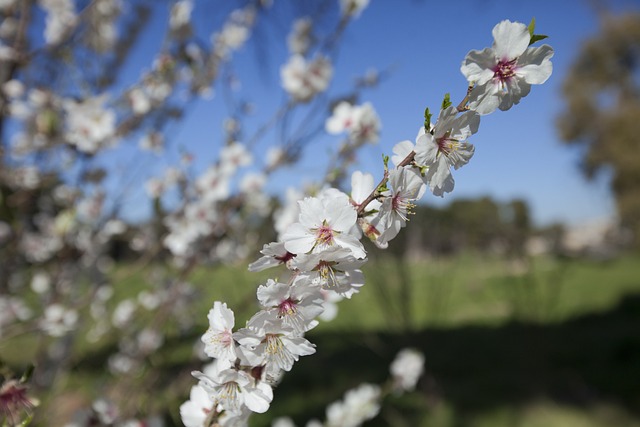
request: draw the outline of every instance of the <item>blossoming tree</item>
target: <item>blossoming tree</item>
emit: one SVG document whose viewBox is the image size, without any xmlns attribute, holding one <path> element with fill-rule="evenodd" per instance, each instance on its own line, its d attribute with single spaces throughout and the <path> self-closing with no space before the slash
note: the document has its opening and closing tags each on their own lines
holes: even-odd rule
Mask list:
<svg viewBox="0 0 640 427">
<path fill-rule="evenodd" d="M 479 130 L 481 116 L 513 106 L 551 75 L 552 48 L 530 46 L 542 38 L 534 33 L 533 25 L 504 21 L 495 26 L 493 47 L 468 53 L 460 68 L 468 83 L 467 96 L 455 107 L 446 95 L 436 119 L 427 108 L 415 141 L 400 141 L 381 165 L 382 177 L 377 183 L 370 171 L 352 171 L 349 190 L 340 187 L 361 147 L 379 140 L 381 122 L 372 103 L 356 101 L 364 90 L 378 83 L 380 74 L 367 74 L 356 82 L 349 96 L 328 94 L 336 51 L 347 28 L 367 7 L 368 0 L 339 0 L 339 12 L 328 26 L 317 26 L 314 18 L 321 8 L 293 19 L 287 41 L 290 56 L 280 69 L 281 86 L 287 97 L 273 115 L 250 132 L 244 123 L 247 105 L 226 92 L 229 115 L 224 127 L 224 140 L 215 161 L 202 171 L 193 170 L 190 152 L 143 184 L 154 209 L 154 220 L 138 228 L 123 221 L 127 198 L 135 198 L 142 153 L 155 157 L 170 148 L 171 127 L 199 100 L 212 98 L 216 81 L 234 82 L 233 56 L 250 38 L 261 20 L 268 20 L 271 0 L 250 0 L 231 10 L 206 43 L 191 19 L 197 4 L 191 0 L 172 1 L 162 46 L 143 72 L 125 85 L 116 78 L 157 3 L 150 0 L 127 2 L 116 0 L 0 0 L 0 257 L 0 345 L 25 337 L 34 350 L 23 354 L 36 369 L 21 377 L 6 373 L 0 388 L 0 418 L 7 425 L 27 425 L 33 416 L 42 423 L 48 415 L 34 411 L 39 396 L 47 406 L 79 363 L 73 356 L 76 345 L 98 346 L 103 340 L 114 339 L 102 362 L 114 378 L 98 400 L 61 423 L 72 426 L 107 425 L 164 425 L 156 407 L 141 412 L 145 395 L 165 372 L 152 361 L 169 338 L 185 338 L 194 325 L 192 307 L 197 294 L 187 279 L 197 266 L 252 257 L 262 235 L 246 225 L 257 219 L 263 225 L 272 213 L 275 241 L 263 245 L 260 257 L 248 266 L 254 272 L 276 267 L 286 272 L 257 287 L 257 311 L 243 327 L 237 327 L 233 310 L 225 301 L 213 301 L 199 351 L 215 360 L 193 374 L 199 380 L 180 409 L 181 421 L 188 426 L 246 426 L 251 414 L 267 412 L 274 397 L 273 386 L 303 356 L 313 355 L 317 348 L 304 335 L 327 319 L 333 302 L 354 297 L 364 285 L 365 237 L 382 250 L 404 229 L 414 206 L 429 191 L 438 197 L 455 189 L 452 171 L 470 162 L 475 149 L 467 140 Z M 386 393 L 412 391 L 425 363 L 421 354 L 409 349 L 399 352 L 388 385 L 363 384 L 327 408 L 326 421 L 310 420 L 310 426 L 356 426 L 375 416 Z M 345 137 L 314 193 L 291 187 L 274 214 L 267 190 L 274 172 L 296 161 L 320 131 Z M 135 290 L 133 294 L 114 295 L 113 242 L 129 239 L 140 269 L 149 271 L 156 286 Z M 255 145 L 282 122 L 280 144 L 272 146 L 261 163 L 256 162 Z M 305 113 L 305 119 L 291 125 L 295 112 Z M 128 167 L 119 163 L 130 158 Z"/>
</svg>

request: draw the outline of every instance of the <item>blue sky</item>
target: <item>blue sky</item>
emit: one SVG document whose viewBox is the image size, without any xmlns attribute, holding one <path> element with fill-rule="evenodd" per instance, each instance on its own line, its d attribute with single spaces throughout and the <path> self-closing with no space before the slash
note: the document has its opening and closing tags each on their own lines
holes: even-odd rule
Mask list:
<svg viewBox="0 0 640 427">
<path fill-rule="evenodd" d="M 491 28 L 503 18 L 527 23 L 536 17 L 536 32 L 550 36 L 545 42 L 554 47 L 554 73 L 546 84 L 534 87 L 528 97 L 508 112 L 497 112 L 482 118 L 479 132 L 470 141 L 476 145 L 475 155 L 469 164 L 454 173 L 456 184 L 454 192 L 441 199 L 428 194 L 422 202 L 439 206 L 457 197 L 477 197 L 487 195 L 500 200 L 523 198 L 529 202 L 534 220 L 538 225 L 559 221 L 576 223 L 611 216 L 615 208 L 604 177 L 595 181 L 587 181 L 578 173 L 579 150 L 560 143 L 555 128 L 555 120 L 562 107 L 560 87 L 582 41 L 597 32 L 598 21 L 590 2 L 579 0 L 508 1 L 504 0 L 433 1 L 372 0 L 370 5 L 348 29 L 335 66 L 335 75 L 330 91 L 336 94 L 347 88 L 354 77 L 361 75 L 369 68 L 385 69 L 393 66 L 393 72 L 378 88 L 365 92 L 360 101 L 372 102 L 382 121 L 381 139 L 377 145 L 367 147 L 360 152 L 358 168 L 381 177 L 381 154 L 390 154 L 394 144 L 405 139 L 413 140 L 421 124 L 424 108 L 438 109 L 444 93 L 449 92 L 455 104 L 465 95 L 466 82 L 459 70 L 461 61 L 469 50 L 486 48 L 492 44 Z M 256 51 L 248 44 L 235 57 L 234 67 L 242 82 L 242 96 L 249 96 L 255 106 L 254 120 L 256 124 L 268 117 L 284 98 L 279 86 L 279 67 L 287 58 L 286 43 L 272 32 L 262 40 L 262 52 L 267 54 L 260 64 L 256 64 Z M 211 101 L 200 102 L 191 109 L 188 118 L 170 132 L 176 144 L 187 148 L 196 155 L 196 168 L 203 168 L 214 159 L 222 141 L 221 127 L 225 116 L 221 97 L 218 92 Z M 327 154 L 340 138 L 322 137 L 312 144 L 300 164 L 276 174 L 272 189 L 279 190 L 321 177 L 326 169 Z M 224 16 L 213 3 L 196 2 L 194 24 L 206 28 Z M 640 9 L 640 2 L 627 0 L 605 2 L 614 13 Z M 291 10 L 278 4 L 287 0 L 275 0 L 271 12 L 277 21 Z M 260 154 L 278 138 L 267 135 L 257 148 Z M 153 51 L 153 38 L 141 41 L 141 52 Z M 130 65 L 136 69 L 136 62 L 146 60 L 143 55 Z M 281 36 L 286 36 L 289 28 L 281 28 Z"/>
</svg>

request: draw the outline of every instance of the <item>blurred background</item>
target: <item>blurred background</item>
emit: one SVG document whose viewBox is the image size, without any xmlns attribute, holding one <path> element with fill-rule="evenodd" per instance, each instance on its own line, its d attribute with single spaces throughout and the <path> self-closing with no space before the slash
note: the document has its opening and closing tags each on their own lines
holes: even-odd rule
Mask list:
<svg viewBox="0 0 640 427">
<path fill-rule="evenodd" d="M 509 111 L 483 116 L 470 163 L 454 173 L 456 190 L 442 198 L 426 194 L 403 230 L 385 251 L 369 245 L 364 287 L 353 298 L 338 303 L 336 316 L 308 333 L 318 353 L 300 360 L 277 388 L 270 412 L 252 417 L 251 426 L 269 426 L 275 417 L 290 416 L 298 426 L 313 418 L 324 419 L 325 407 L 362 382 L 380 383 L 389 377 L 389 365 L 400 348 L 413 347 L 425 354 L 425 371 L 413 393 L 386 398 L 379 415 L 366 426 L 640 426 L 640 75 L 640 2 L 633 0 L 511 2 L 499 0 L 434 1 L 422 0 L 351 2 L 330 1 L 0 0 L 0 368 L 4 397 L 12 380 L 20 380 L 25 401 L 0 404 L 0 416 L 10 426 L 33 414 L 31 425 L 182 425 L 179 410 L 195 380 L 189 373 L 206 363 L 198 340 L 208 327 L 207 314 L 214 301 L 225 301 L 235 311 L 237 328 L 256 311 L 255 287 L 282 272 L 247 272 L 263 245 L 275 240 L 295 201 L 330 184 L 349 193 L 351 172 L 361 170 L 382 178 L 383 160 L 401 140 L 415 141 L 426 107 L 437 112 L 446 92 L 455 105 L 464 98 L 468 85 L 459 68 L 467 52 L 492 46 L 491 28 L 504 19 L 534 24 L 554 50 L 553 75 Z M 325 122 L 342 100 L 354 105 L 371 104 L 380 123 L 376 138 L 357 140 L 325 131 Z M 322 56 L 332 64 L 326 86 L 304 100 L 283 87 L 283 69 L 295 53 L 310 63 Z"/>
</svg>

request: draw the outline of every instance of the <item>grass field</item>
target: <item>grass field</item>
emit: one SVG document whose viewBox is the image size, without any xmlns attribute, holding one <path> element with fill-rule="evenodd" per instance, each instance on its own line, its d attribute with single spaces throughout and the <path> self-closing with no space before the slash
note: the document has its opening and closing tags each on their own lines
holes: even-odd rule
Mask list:
<svg viewBox="0 0 640 427">
<path fill-rule="evenodd" d="M 632 255 L 605 262 L 574 260 L 536 259 L 526 263 L 468 254 L 453 258 L 406 262 L 391 257 L 370 262 L 365 268 L 367 283 L 360 294 L 340 303 L 339 314 L 334 321 L 321 325 L 309 334 L 309 339 L 318 345 L 318 354 L 303 359 L 279 387 L 270 415 L 293 415 L 300 426 L 313 415 L 322 418 L 326 403 L 339 399 L 347 389 L 365 381 L 382 383 L 388 374 L 388 365 L 397 351 L 404 346 L 417 347 L 426 354 L 427 373 L 420 383 L 419 392 L 402 398 L 392 398 L 378 418 L 366 425 L 457 427 L 462 426 L 525 427 L 640 426 L 640 259 Z M 224 275 L 238 274 L 220 269 L 218 283 L 225 283 Z M 268 425 L 267 417 L 255 417 L 256 425 Z M 220 298 L 212 288 L 212 299 Z M 244 297 L 236 293 L 237 302 Z"/>
<path fill-rule="evenodd" d="M 426 371 L 415 393 L 387 399 L 381 414 L 366 426 L 485 427 L 545 427 L 640 426 L 640 256 L 628 255 L 605 262 L 545 259 L 515 262 L 470 253 L 453 258 L 404 261 L 390 257 L 372 260 L 365 267 L 366 284 L 354 298 L 340 302 L 337 319 L 314 328 L 307 337 L 317 345 L 317 354 L 303 358 L 277 388 L 270 413 L 252 418 L 252 426 L 268 426 L 274 416 L 289 415 L 302 427 L 309 418 L 324 418 L 325 407 L 362 382 L 382 383 L 388 376 L 388 365 L 402 347 L 418 347 L 426 356 Z M 248 272 L 244 266 L 196 269 L 188 280 L 198 292 L 191 309 L 195 323 L 186 338 L 172 339 L 170 333 L 163 348 L 153 355 L 152 366 L 169 373 L 170 379 L 156 380 L 157 390 L 135 405 L 167 409 L 167 421 L 179 425 L 178 408 L 194 381 L 188 373 L 202 364 L 193 358 L 193 345 L 208 326 L 206 315 L 214 300 L 225 300 L 236 312 L 236 328 L 255 312 L 255 288 L 267 278 L 282 273 L 274 270 L 257 274 Z M 109 381 L 105 368 L 106 356 L 115 344 L 107 340 L 97 345 L 78 341 L 71 374 L 52 396 L 41 396 L 43 403 L 60 411 L 71 400 L 91 402 L 93 390 Z M 144 285 L 148 271 L 121 264 L 114 273 L 115 300 L 137 294 Z M 18 366 L 34 343 L 28 336 L 0 348 L 3 359 Z"/>
</svg>

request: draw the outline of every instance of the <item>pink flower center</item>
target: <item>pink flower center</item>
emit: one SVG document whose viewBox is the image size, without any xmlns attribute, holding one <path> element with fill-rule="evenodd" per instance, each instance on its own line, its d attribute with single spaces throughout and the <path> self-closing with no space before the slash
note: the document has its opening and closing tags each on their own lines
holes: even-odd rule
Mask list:
<svg viewBox="0 0 640 427">
<path fill-rule="evenodd" d="M 233 341 L 232 337 L 232 333 L 230 330 L 226 330 L 220 334 L 220 341 L 225 347 L 229 347 Z"/>
<path fill-rule="evenodd" d="M 316 230 L 316 243 L 323 245 L 333 245 L 333 231 L 329 225 L 328 226 L 325 220 L 322 225 Z"/>
<path fill-rule="evenodd" d="M 497 65 L 493 68 L 494 74 L 494 78 L 497 78 L 502 83 L 504 83 L 511 79 L 514 75 L 515 77 L 516 63 L 517 59 L 514 59 L 510 61 L 503 60 L 499 61 Z"/>
<path fill-rule="evenodd" d="M 457 149 L 458 145 L 458 141 L 450 137 L 450 132 L 448 131 L 441 137 L 436 139 L 437 144 L 439 152 L 443 154 L 448 157 L 451 153 Z"/>
<path fill-rule="evenodd" d="M 291 253 L 287 251 L 284 255 L 280 256 L 275 256 L 274 258 L 282 263 L 286 263 L 290 260 L 294 258 L 296 255 Z"/>
<path fill-rule="evenodd" d="M 416 206 L 408 200 L 399 193 L 394 195 L 392 199 L 392 209 L 399 217 L 405 221 L 408 221 L 408 215 L 413 214 L 412 209 Z"/>
<path fill-rule="evenodd" d="M 280 316 L 290 316 L 296 313 L 297 311 L 297 305 L 295 301 L 294 301 L 290 298 L 287 299 L 280 303 L 279 308 L 279 312 Z"/>
<path fill-rule="evenodd" d="M 332 287 L 337 285 L 338 281 L 336 276 L 336 272 L 333 267 L 338 263 L 330 261 L 320 261 L 318 265 L 313 270 L 317 270 L 320 276 L 327 286 Z"/>
<path fill-rule="evenodd" d="M 370 223 L 366 223 L 363 228 L 362 226 L 363 231 L 367 237 L 374 240 L 381 235 L 381 233 L 374 225 Z"/>
</svg>

